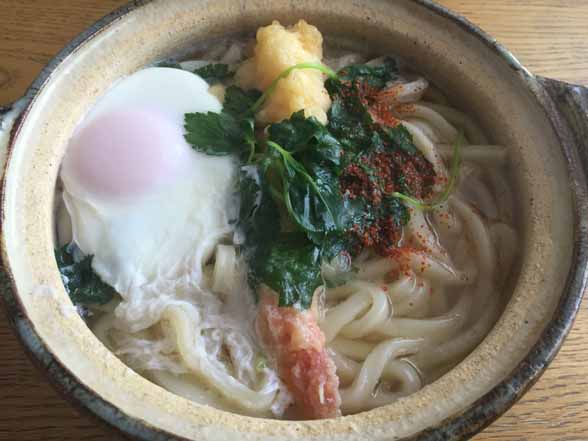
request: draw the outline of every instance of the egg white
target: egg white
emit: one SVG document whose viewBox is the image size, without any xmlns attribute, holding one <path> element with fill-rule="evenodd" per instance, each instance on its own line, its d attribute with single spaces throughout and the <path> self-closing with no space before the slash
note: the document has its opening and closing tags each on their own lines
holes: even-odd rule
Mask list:
<svg viewBox="0 0 588 441">
<path fill-rule="evenodd" d="M 236 162 L 230 157 L 212 157 L 195 151 L 182 139 L 186 151 L 179 169 L 169 179 L 142 194 L 123 198 L 113 195 L 94 194 L 65 158 L 61 174 L 64 185 L 63 198 L 72 223 L 73 241 L 85 255 L 94 255 L 92 265 L 97 274 L 120 293 L 125 304 L 120 312 L 131 323 L 136 319 L 136 329 L 145 327 L 157 319 L 157 314 L 151 314 L 151 319 L 146 319 L 145 309 L 157 309 L 149 300 L 183 297 L 172 290 L 168 292 L 142 289 L 146 285 L 154 286 L 163 280 L 190 279 L 195 286 L 200 283 L 201 269 L 219 241 L 233 232 L 230 221 L 235 211 L 233 191 L 236 168 Z M 148 68 L 127 77 L 107 92 L 79 125 L 78 134 L 101 116 L 126 108 L 148 108 L 175 124 L 179 132 L 183 133 L 184 112 L 219 112 L 221 108 L 219 101 L 209 93 L 207 83 L 192 73 L 170 68 Z"/>
</svg>

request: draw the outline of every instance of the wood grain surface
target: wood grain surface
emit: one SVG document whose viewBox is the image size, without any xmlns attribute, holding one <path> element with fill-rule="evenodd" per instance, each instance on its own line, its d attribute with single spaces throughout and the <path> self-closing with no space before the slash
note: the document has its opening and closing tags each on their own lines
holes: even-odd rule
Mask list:
<svg viewBox="0 0 588 441">
<path fill-rule="evenodd" d="M 463 14 L 507 46 L 532 72 L 588 86 L 588 0 L 442 0 L 442 4 Z M 588 310 L 585 303 L 569 336 L 558 357 L 535 387 L 517 404 L 487 430 L 475 437 L 475 441 L 588 441 Z M 18 98 L 48 60 L 72 38 L 103 15 L 123 4 L 125 0 L 0 0 L 0 106 Z M 0 440 L 18 441 L 91 440 L 100 441 L 121 439 L 75 410 L 59 396 L 27 359 L 6 322 L 2 310 L 0 324 Z"/>
</svg>

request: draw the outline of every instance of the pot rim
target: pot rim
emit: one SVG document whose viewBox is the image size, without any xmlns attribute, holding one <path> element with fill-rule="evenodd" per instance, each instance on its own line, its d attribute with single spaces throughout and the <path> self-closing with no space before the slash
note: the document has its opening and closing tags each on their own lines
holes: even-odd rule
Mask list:
<svg viewBox="0 0 588 441">
<path fill-rule="evenodd" d="M 560 301 L 553 315 L 535 344 L 516 368 L 491 390 L 466 408 L 460 414 L 449 417 L 435 426 L 403 440 L 407 441 L 438 441 L 442 440 L 463 441 L 481 431 L 503 414 L 537 381 L 557 354 L 572 327 L 581 303 L 588 276 L 588 194 L 584 169 L 575 144 L 573 134 L 555 103 L 543 86 L 542 81 L 534 76 L 517 60 L 515 56 L 488 34 L 462 16 L 430 0 L 410 0 L 453 22 L 482 42 L 499 56 L 516 73 L 544 111 L 560 143 L 570 178 L 574 212 L 574 248 L 572 252 L 572 263 Z M 5 248 L 2 243 L 0 269 L 0 289 L 9 321 L 33 363 L 43 370 L 49 380 L 64 398 L 99 421 L 135 438 L 149 441 L 174 439 L 190 441 L 152 426 L 147 422 L 128 415 L 84 385 L 70 370 L 52 355 L 35 330 L 35 325 L 27 317 L 16 291 Z M 19 102 L 23 109 L 14 124 L 8 141 L 4 171 L 10 161 L 13 142 L 38 94 L 58 66 L 69 57 L 74 55 L 80 47 L 134 10 L 154 0 L 132 0 L 127 4 L 106 15 L 73 39 L 43 68 Z M 0 233 L 2 232 L 5 213 L 5 179 L 3 175 L 0 190 Z"/>
</svg>

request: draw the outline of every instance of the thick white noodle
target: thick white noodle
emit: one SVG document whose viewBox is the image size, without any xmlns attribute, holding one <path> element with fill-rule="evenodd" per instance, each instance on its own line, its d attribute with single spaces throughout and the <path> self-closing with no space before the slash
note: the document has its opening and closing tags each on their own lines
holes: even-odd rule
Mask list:
<svg viewBox="0 0 588 441">
<path fill-rule="evenodd" d="M 329 346 L 332 350 L 345 356 L 355 361 L 362 361 L 366 359 L 369 354 L 375 348 L 375 343 L 371 343 L 366 341 L 348 339 L 343 337 L 339 337 L 330 342 Z"/>
<path fill-rule="evenodd" d="M 393 107 L 398 104 L 411 103 L 420 100 L 427 89 L 429 85 L 428 81 L 422 77 L 414 81 L 405 83 L 397 81 L 389 85 L 389 88 L 380 93 L 381 97 L 383 98 L 383 102 Z"/>
<path fill-rule="evenodd" d="M 484 183 L 484 178 L 481 171 L 478 167 L 471 167 L 470 171 L 467 175 L 462 177 L 463 184 L 460 189 L 460 194 L 463 200 L 474 206 L 488 219 L 496 219 L 498 216 L 498 207 L 496 199 L 488 187 Z M 469 164 L 466 164 L 463 169 L 465 169 Z"/>
<path fill-rule="evenodd" d="M 488 139 L 486 136 L 474 121 L 467 115 L 451 107 L 444 105 L 427 102 L 421 102 L 420 104 L 434 110 L 440 114 L 450 123 L 459 129 L 463 129 L 465 131 L 466 137 L 471 143 L 484 145 L 488 143 Z"/>
<path fill-rule="evenodd" d="M 486 165 L 497 166 L 501 166 L 505 164 L 508 158 L 508 152 L 505 147 L 497 145 L 471 145 L 463 145 L 460 153 L 462 160 L 477 162 Z M 441 143 L 436 145 L 440 153 L 444 159 L 450 160 L 453 158 L 454 146 L 450 144 L 445 144 Z"/>
<path fill-rule="evenodd" d="M 458 185 L 451 198 L 429 213 L 410 207 L 410 219 L 403 231 L 399 252 L 391 257 L 381 257 L 368 250 L 353 260 L 323 263 L 322 274 L 331 283 L 344 283 L 334 288 L 319 288 L 314 296 L 324 304 L 319 310 L 320 324 L 341 383 L 342 410 L 344 414 L 368 410 L 416 392 L 458 363 L 480 343 L 496 321 L 505 300 L 500 293 L 516 260 L 519 240 L 513 226 L 514 195 L 500 167 L 508 163 L 508 149 L 491 144 L 482 131 L 469 116 L 448 106 L 446 97 L 421 77 L 411 80 L 399 79 L 387 85 L 386 101 L 412 137 L 416 147 L 432 165 L 437 176 L 431 200 L 442 193 L 449 177 L 448 166 L 459 131 L 464 130 L 467 139 L 461 150 L 463 159 Z M 249 294 L 242 261 L 237 257 L 234 245 L 221 245 L 228 235 L 224 234 L 207 242 L 207 254 L 192 267 L 194 274 L 173 283 L 174 298 L 156 284 L 151 288 L 156 302 L 141 310 L 141 328 L 125 322 L 128 316 L 114 312 L 116 305 L 107 305 L 105 313 L 92 323 L 94 332 L 103 343 L 135 369 L 173 393 L 198 402 L 255 416 L 281 416 L 291 399 L 270 363 L 256 363 L 262 351 L 253 333 L 255 306 L 243 299 Z M 245 47 L 241 42 L 231 45 L 226 41 L 209 49 L 203 58 L 235 65 L 243 58 Z M 365 60 L 362 55 L 351 54 L 324 61 L 334 69 Z M 71 228 L 58 212 L 57 226 L 59 242 L 64 243 Z M 192 69 L 211 62 L 199 60 L 183 63 L 184 67 Z M 384 59 L 375 59 L 370 65 L 380 65 Z M 423 102 L 423 96 L 430 98 L 436 102 Z"/>
<path fill-rule="evenodd" d="M 436 144 L 442 141 L 441 139 L 438 133 L 437 134 L 434 127 L 433 127 L 425 121 L 415 118 L 406 118 L 404 121 L 413 125 L 420 129 L 428 138 Z"/>
<path fill-rule="evenodd" d="M 204 385 L 197 376 L 187 374 L 175 375 L 166 371 L 159 370 L 150 371 L 147 375 L 150 379 L 174 394 L 201 404 L 207 405 L 233 411 L 244 411 L 227 402 L 223 402 L 222 406 L 217 404 L 223 398 L 218 396 Z"/>
<path fill-rule="evenodd" d="M 235 247 L 231 245 L 218 245 L 215 256 L 215 263 L 212 276 L 213 277 L 212 290 L 224 296 L 227 296 L 234 291 L 238 283 L 237 266 L 237 260 Z"/>
<path fill-rule="evenodd" d="M 426 250 L 433 257 L 440 261 L 449 263 L 450 261 L 447 251 L 440 246 L 438 238 L 430 227 L 425 216 L 425 213 L 419 210 L 413 210 L 405 231 L 414 243 L 410 243 L 411 246 Z M 430 230 L 434 234 L 429 234 Z"/>
<path fill-rule="evenodd" d="M 423 155 L 433 166 L 433 168 L 440 181 L 447 182 L 448 176 L 447 171 L 442 158 L 438 152 L 433 141 L 428 138 L 416 125 L 403 121 L 403 125 L 412 136 L 414 144 Z M 440 183 L 436 183 L 434 189 L 435 192 L 439 192 L 444 188 Z"/>
<path fill-rule="evenodd" d="M 418 351 L 421 343 L 419 340 L 397 339 L 383 342 L 376 346 L 370 353 L 363 363 L 350 386 L 340 389 L 342 403 L 341 408 L 343 413 L 352 413 L 373 408 L 384 402 L 390 402 L 404 394 L 397 392 L 397 394 L 381 391 L 382 396 L 378 400 L 374 400 L 374 395 L 376 395 L 376 387 L 381 378 L 386 366 L 392 361 L 404 356 Z"/>
<path fill-rule="evenodd" d="M 435 129 L 435 132 L 439 134 L 442 141 L 452 143 L 458 138 L 458 131 L 450 124 L 447 121 L 442 115 L 433 109 L 419 104 L 411 104 L 404 106 L 399 106 L 397 110 L 401 117 L 418 118 L 422 119 Z"/>
<path fill-rule="evenodd" d="M 407 395 L 418 391 L 423 385 L 422 377 L 414 365 L 406 359 L 396 359 L 388 362 L 384 367 L 381 378 L 386 381 L 397 385 L 397 389 Z M 342 386 L 347 386 L 351 384 L 360 371 L 361 363 L 357 362 L 334 349 L 330 349 L 329 353 L 336 366 L 338 375 Z"/>
<path fill-rule="evenodd" d="M 362 55 L 357 53 L 352 53 L 350 54 L 346 54 L 339 57 L 327 59 L 324 60 L 324 64 L 326 65 L 336 72 L 347 66 L 354 64 L 359 64 L 364 62 L 366 58 Z"/>
<path fill-rule="evenodd" d="M 430 85 L 429 87 L 423 95 L 423 100 L 433 103 L 437 104 L 446 105 L 448 104 L 448 100 L 441 90 L 434 85 Z"/>
<path fill-rule="evenodd" d="M 468 142 L 461 148 L 464 160 L 457 189 L 448 201 L 429 214 L 410 207 L 411 217 L 404 230 L 401 244 L 404 248 L 391 258 L 364 255 L 352 262 L 357 271 L 356 279 L 326 291 L 326 311 L 321 322 L 341 383 L 342 413 L 358 412 L 391 402 L 423 387 L 423 375 L 431 382 L 456 364 L 479 344 L 495 322 L 503 302 L 498 292 L 506 280 L 516 257 L 517 234 L 508 223 L 512 220 L 512 196 L 506 181 L 497 169 L 506 163 L 508 156 L 505 147 L 489 145 L 486 137 L 468 116 L 443 105 L 422 102 L 403 106 L 398 103 L 411 101 L 390 98 L 390 103 L 401 116 L 407 116 L 402 122 L 412 136 L 416 146 L 433 165 L 438 177 L 447 178 L 448 174 L 443 158 L 450 160 L 453 155 L 453 144 L 460 129 L 465 131 Z M 481 213 L 492 219 L 501 219 L 488 226 Z M 440 192 L 444 186 L 437 185 L 433 192 Z M 402 89 L 406 84 L 390 86 Z M 388 307 L 384 306 L 384 295 L 388 300 Z M 409 355 L 407 360 L 397 358 Z"/>
<path fill-rule="evenodd" d="M 429 367 L 446 363 L 464 356 L 472 350 L 488 332 L 495 321 L 499 310 L 500 302 L 493 283 L 496 261 L 495 251 L 487 228 L 477 213 L 468 205 L 456 198 L 451 198 L 451 205 L 459 214 L 463 218 L 468 230 L 468 234 L 473 246 L 479 269 L 479 276 L 473 291 L 476 299 L 468 317 L 470 326 L 454 338 L 448 340 L 441 344 L 430 344 L 426 349 L 411 357 L 412 361 L 423 370 Z"/>
<path fill-rule="evenodd" d="M 322 327 L 327 342 L 333 340 L 335 336 L 339 334 L 349 338 L 359 338 L 363 337 L 371 332 L 387 319 L 390 314 L 390 306 L 387 295 L 382 288 L 374 284 L 355 284 L 353 285 L 359 287 L 360 291 L 339 304 L 328 311 L 324 320 Z M 333 290 L 327 292 L 327 301 L 330 301 L 329 292 Z M 339 292 L 335 291 L 334 295 L 339 295 L 340 289 Z"/>
<path fill-rule="evenodd" d="M 461 271 L 447 264 L 446 262 L 437 260 L 427 254 L 423 251 L 408 249 L 403 252 L 400 260 L 395 260 L 388 258 L 376 258 L 359 265 L 359 270 L 356 277 L 361 280 L 371 280 L 383 278 L 392 271 L 397 270 L 402 266 L 407 266 L 415 273 L 421 277 L 437 282 L 442 282 L 445 284 L 459 286 L 470 284 L 476 278 L 477 268 L 472 267 Z"/>
<path fill-rule="evenodd" d="M 468 313 L 471 309 L 472 297 L 467 295 L 461 295 L 457 304 L 447 313 L 441 316 L 428 318 L 407 318 L 393 317 L 384 322 L 377 330 L 377 334 L 384 337 L 424 338 L 428 342 L 435 343 L 445 341 L 456 335 L 462 328 L 468 317 Z"/>
<path fill-rule="evenodd" d="M 428 316 L 431 309 L 431 298 L 437 296 L 437 293 L 433 294 L 430 284 L 427 280 L 412 276 L 411 279 L 413 283 L 412 290 L 408 292 L 409 296 L 403 296 L 404 293 L 399 290 L 395 284 L 388 285 L 388 290 L 391 294 L 391 299 L 394 311 L 394 315 L 400 317 L 419 318 Z M 400 279 L 401 283 L 406 276 Z"/>
<path fill-rule="evenodd" d="M 251 389 L 240 382 L 225 369 L 217 363 L 213 363 L 206 353 L 206 347 L 202 337 L 202 329 L 199 325 L 199 316 L 196 310 L 189 310 L 184 306 L 169 306 L 163 314 L 162 319 L 167 320 L 174 331 L 177 347 L 182 359 L 192 373 L 198 377 L 203 383 L 208 384 L 222 394 L 225 399 L 250 411 L 263 413 L 269 411 L 276 396 L 276 391 L 272 388 L 265 388 L 265 384 L 261 384 L 257 390 Z"/>
</svg>

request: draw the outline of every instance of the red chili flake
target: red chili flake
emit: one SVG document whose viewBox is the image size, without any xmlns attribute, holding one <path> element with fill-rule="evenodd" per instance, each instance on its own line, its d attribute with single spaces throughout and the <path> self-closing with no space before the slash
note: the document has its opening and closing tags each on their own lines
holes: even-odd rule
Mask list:
<svg viewBox="0 0 588 441">
<path fill-rule="evenodd" d="M 374 206 L 379 206 L 385 196 L 398 191 L 409 194 L 417 199 L 426 199 L 435 183 L 435 173 L 433 167 L 422 155 L 409 153 L 389 144 L 384 140 L 384 149 L 364 154 L 357 162 L 347 166 L 340 175 L 340 188 L 342 193 L 352 200 L 359 198 Z M 394 128 L 402 122 L 394 116 L 392 105 L 402 85 L 393 86 L 383 90 L 379 90 L 365 82 L 344 82 L 341 91 L 343 97 L 354 97 L 367 109 L 375 123 L 374 129 L 380 130 L 380 126 Z M 382 256 L 390 256 L 399 247 L 402 236 L 402 229 L 397 219 L 385 213 L 367 225 L 354 225 L 350 232 L 356 239 L 357 251 L 363 248 L 371 248 Z M 403 107 L 402 111 L 411 109 Z"/>
<path fill-rule="evenodd" d="M 398 84 L 391 87 L 382 90 L 377 93 L 376 98 L 378 101 L 385 102 L 392 104 L 396 102 L 396 98 L 403 89 L 403 84 Z"/>
<path fill-rule="evenodd" d="M 416 113 L 416 106 L 413 104 L 400 104 L 395 107 L 395 108 L 398 113 L 405 114 L 412 114 Z"/>
</svg>

